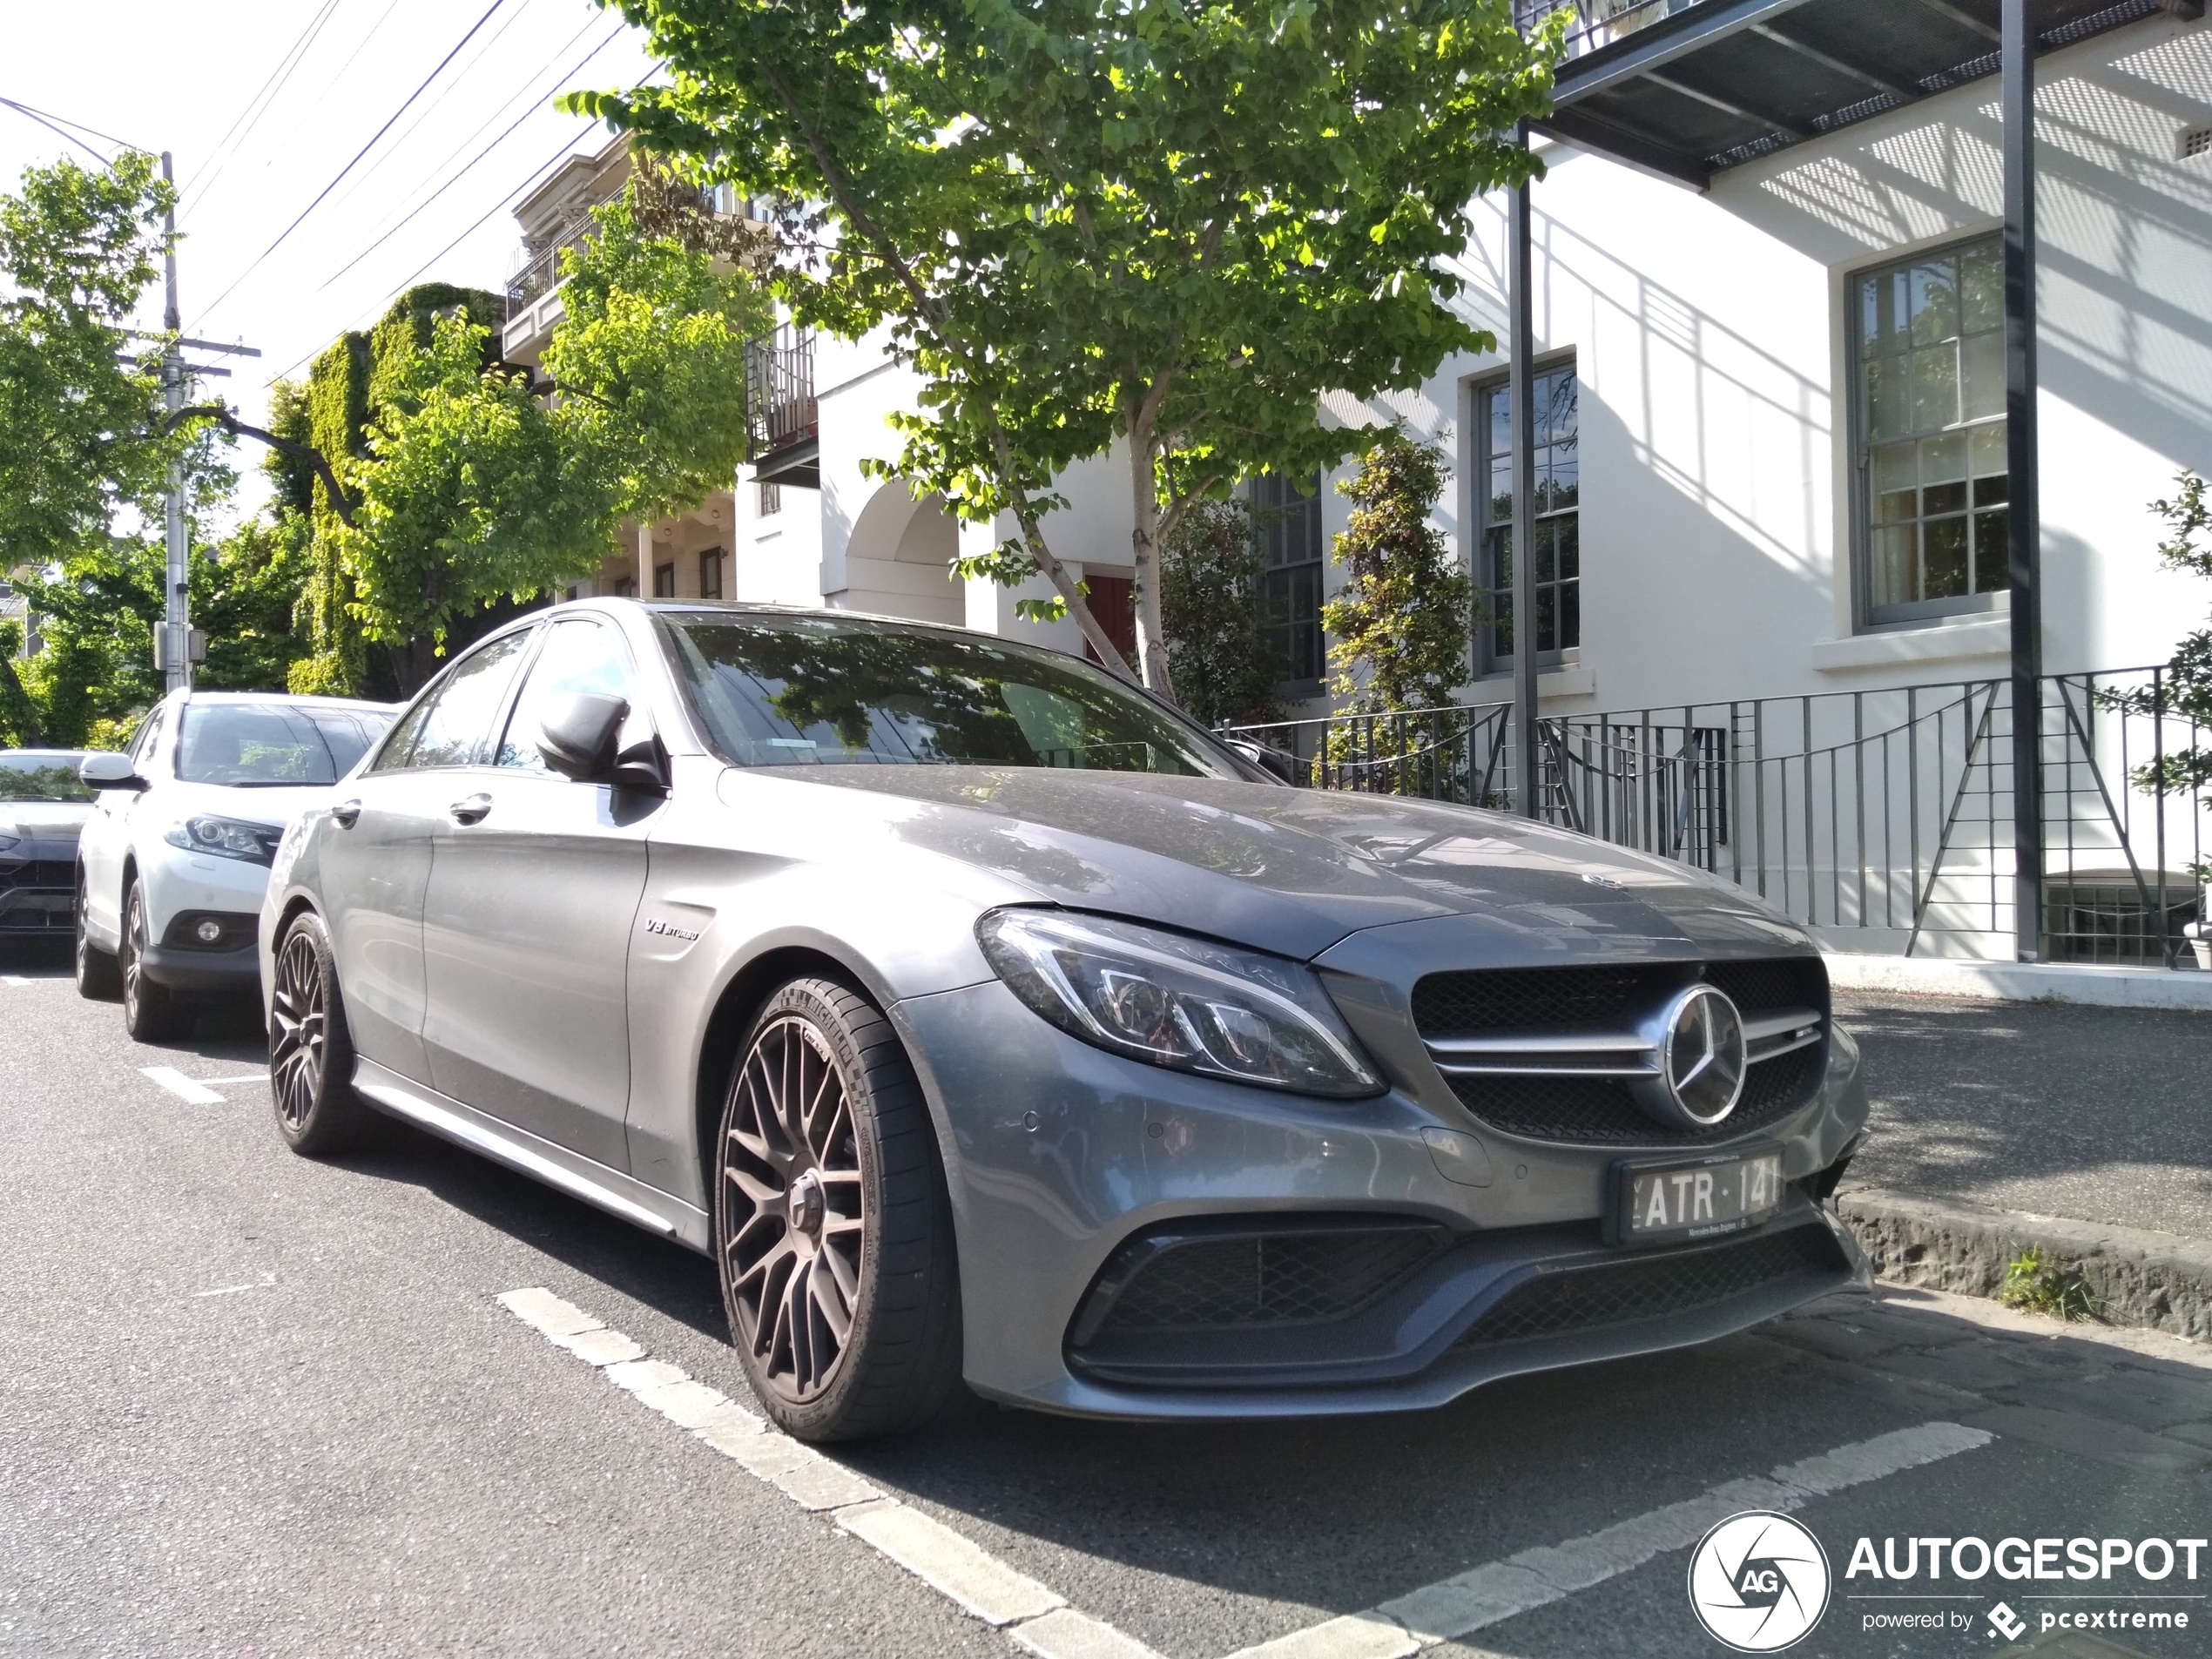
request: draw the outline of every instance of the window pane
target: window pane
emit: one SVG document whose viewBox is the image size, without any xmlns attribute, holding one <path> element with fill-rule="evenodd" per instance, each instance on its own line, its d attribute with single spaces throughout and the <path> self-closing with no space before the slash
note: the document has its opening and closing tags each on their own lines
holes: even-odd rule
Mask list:
<svg viewBox="0 0 2212 1659">
<path fill-rule="evenodd" d="M 1973 591 L 1979 592 L 2004 591 L 2009 585 L 2008 556 L 2008 513 L 2005 508 L 1975 513 L 1973 519 L 1974 561 L 1973 565 Z"/>
<path fill-rule="evenodd" d="M 1969 333 L 2001 328 L 2003 320 L 2001 244 L 1993 239 L 1959 251 L 1959 266 L 1963 329 Z"/>
<path fill-rule="evenodd" d="M 1979 427 L 1970 435 L 1971 471 L 1978 477 L 1991 475 L 2004 475 L 2008 469 L 2005 424 Z"/>
<path fill-rule="evenodd" d="M 1512 551 L 1510 527 L 1499 527 L 1486 532 L 1486 584 L 1493 588 L 1508 588 L 1512 580 L 1511 562 Z"/>
<path fill-rule="evenodd" d="M 1967 471 L 1967 435 L 1959 434 L 1925 441 L 1920 446 L 1921 477 L 1924 485 L 1964 480 Z"/>
<path fill-rule="evenodd" d="M 1946 257 L 1922 260 L 1912 266 L 1910 273 L 1911 337 L 1914 347 L 1926 347 L 1955 338 L 1959 332 L 1959 313 L 1954 261 Z"/>
<path fill-rule="evenodd" d="M 483 764 L 490 759 L 494 738 L 494 725 L 503 706 L 521 649 L 530 635 L 527 630 L 501 637 L 462 660 L 451 673 L 424 718 L 408 765 L 416 769 Z"/>
<path fill-rule="evenodd" d="M 1568 582 L 1561 584 L 1560 591 L 1560 631 L 1561 649 L 1570 649 L 1580 645 L 1579 582 Z"/>
<path fill-rule="evenodd" d="M 1488 451 L 1494 459 L 1510 455 L 1512 446 L 1509 388 L 1501 385 L 1486 392 L 1484 395 L 1487 409 Z"/>
<path fill-rule="evenodd" d="M 1917 529 L 1912 523 L 1878 530 L 1875 539 L 1875 556 L 1871 574 L 1871 603 L 1880 607 L 1910 603 L 1919 598 L 1915 577 Z"/>
<path fill-rule="evenodd" d="M 1954 425 L 1959 419 L 1957 346 L 1949 344 L 1915 352 L 1911 356 L 1912 407 L 1910 429 L 1919 432 Z"/>
<path fill-rule="evenodd" d="M 1962 408 L 1959 418 L 1970 421 L 2004 414 L 2006 393 L 2004 342 L 2002 334 L 1989 334 L 1966 339 L 1961 346 Z"/>
<path fill-rule="evenodd" d="M 1924 598 L 1959 597 L 1969 591 L 1966 519 L 1962 516 L 1929 520 L 1922 528 L 1924 577 Z"/>
<path fill-rule="evenodd" d="M 1579 577 L 1579 526 L 1577 516 L 1568 516 L 1557 520 L 1554 531 L 1556 556 L 1560 577 L 1565 580 Z"/>
<path fill-rule="evenodd" d="M 1538 583 L 1552 582 L 1557 574 L 1554 567 L 1554 524 L 1548 521 L 1538 523 L 1533 527 L 1534 578 Z"/>
<path fill-rule="evenodd" d="M 631 698 L 632 693 L 628 651 L 617 632 L 594 621 L 577 619 L 555 624 L 533 664 L 499 748 L 496 764 L 550 773 L 552 769 L 544 762 L 538 742 L 543 722 L 556 700 L 579 693 L 595 693 Z"/>
<path fill-rule="evenodd" d="M 1867 423 L 1870 435 L 1878 441 L 1901 437 L 1912 429 L 1907 361 L 1900 358 L 1867 364 L 1865 370 Z"/>
<path fill-rule="evenodd" d="M 1559 646 L 1557 638 L 1556 589 L 1547 584 L 1536 590 L 1537 647 L 1539 653 L 1557 650 Z"/>
<path fill-rule="evenodd" d="M 1514 650 L 1513 604 L 1511 590 L 1507 588 L 1494 594 L 1492 602 L 1494 617 L 1494 652 L 1498 658 L 1510 657 Z"/>
</svg>

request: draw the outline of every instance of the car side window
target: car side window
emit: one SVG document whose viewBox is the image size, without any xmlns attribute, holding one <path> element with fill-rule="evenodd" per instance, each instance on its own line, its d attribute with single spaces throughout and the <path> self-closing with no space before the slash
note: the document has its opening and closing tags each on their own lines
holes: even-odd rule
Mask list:
<svg viewBox="0 0 2212 1659">
<path fill-rule="evenodd" d="M 452 767 L 489 763 L 501 714 L 530 631 L 524 630 L 495 639 L 457 664 L 421 715 L 405 765 L 411 770 Z"/>
<path fill-rule="evenodd" d="M 165 713 L 165 709 L 157 708 L 142 725 L 127 752 L 135 770 L 142 776 L 147 774 L 158 751 Z"/>
<path fill-rule="evenodd" d="M 399 720 L 380 748 L 368 771 L 373 774 L 403 770 L 409 765 L 412 751 L 422 724 L 437 698 L 440 691 L 435 691 L 418 700 Z"/>
<path fill-rule="evenodd" d="M 550 773 L 538 748 L 538 736 L 547 710 L 561 698 L 581 693 L 598 693 L 635 701 L 630 651 L 617 630 L 589 618 L 569 618 L 554 624 L 528 676 L 499 749 L 497 765 Z"/>
</svg>

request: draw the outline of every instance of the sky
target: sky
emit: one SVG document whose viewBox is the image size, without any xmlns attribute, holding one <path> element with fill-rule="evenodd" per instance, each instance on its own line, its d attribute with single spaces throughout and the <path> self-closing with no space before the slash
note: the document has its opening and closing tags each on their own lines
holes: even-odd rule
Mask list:
<svg viewBox="0 0 2212 1659">
<path fill-rule="evenodd" d="M 233 378 L 201 383 L 259 425 L 271 379 L 303 374 L 307 361 L 342 331 L 371 323 L 399 293 L 423 280 L 502 288 L 520 243 L 510 206 L 563 156 L 605 144 L 604 128 L 552 109 L 559 91 L 632 85 L 653 67 L 643 36 L 588 0 L 0 0 L 0 96 L 87 129 L 73 135 L 92 151 L 111 155 L 116 139 L 172 157 L 179 190 L 180 313 L 186 336 L 258 347 L 260 360 L 232 360 Z M 0 105 L 0 190 L 15 191 L 24 168 L 89 152 L 16 110 Z M 241 444 L 242 509 L 263 496 L 255 445 Z M 138 326 L 160 327 L 161 291 L 155 286 Z"/>
</svg>

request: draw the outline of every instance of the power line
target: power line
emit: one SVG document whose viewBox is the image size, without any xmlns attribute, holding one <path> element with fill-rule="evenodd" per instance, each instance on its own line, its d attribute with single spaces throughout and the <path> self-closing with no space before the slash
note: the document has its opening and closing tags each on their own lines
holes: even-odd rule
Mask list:
<svg viewBox="0 0 2212 1659">
<path fill-rule="evenodd" d="M 543 105 L 534 103 L 500 134 L 395 224 L 381 233 L 370 245 L 319 286 L 316 292 L 322 292 L 374 253 L 513 134 L 523 123 L 540 111 Z M 565 80 L 577 74 L 623 32 L 624 25 L 618 21 L 617 26 L 558 78 Z"/>
<path fill-rule="evenodd" d="M 285 241 L 374 147 L 507 0 L 493 0 L 487 10 L 377 132 L 255 260 L 202 313 L 203 319 L 212 313 Z"/>
<path fill-rule="evenodd" d="M 335 10 L 339 0 L 325 0 L 322 6 L 210 153 L 210 165 L 191 189 L 192 197 L 203 198 L 236 153 L 235 148 L 225 154 L 234 135 L 240 148 L 254 130 Z"/>
<path fill-rule="evenodd" d="M 123 149 L 138 150 L 144 148 L 64 118 L 36 109 L 10 98 L 0 98 L 0 104 L 13 109 L 57 134 L 100 161 L 103 166 L 111 165 L 111 158 L 102 154 L 68 129 L 72 128 Z"/>
</svg>

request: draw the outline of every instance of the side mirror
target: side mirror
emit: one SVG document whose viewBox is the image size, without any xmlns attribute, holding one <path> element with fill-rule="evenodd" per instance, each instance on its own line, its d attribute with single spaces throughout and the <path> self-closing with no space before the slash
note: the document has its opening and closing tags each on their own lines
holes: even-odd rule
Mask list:
<svg viewBox="0 0 2212 1659">
<path fill-rule="evenodd" d="M 597 693 L 576 693 L 552 705 L 542 721 L 539 739 L 540 752 L 550 767 L 563 775 L 578 781 L 600 781 L 615 766 L 617 738 L 630 706 L 624 698 Z"/>
<path fill-rule="evenodd" d="M 1249 739 L 1238 738 L 1224 738 L 1221 741 L 1241 758 L 1281 783 L 1295 786 L 1299 783 L 1299 763 L 1293 756 Z"/>
<path fill-rule="evenodd" d="M 99 752 L 88 754 L 79 765 L 78 779 L 86 787 L 94 791 L 121 790 L 143 791 L 149 786 L 147 780 L 137 773 L 130 757 L 118 752 Z"/>
</svg>

